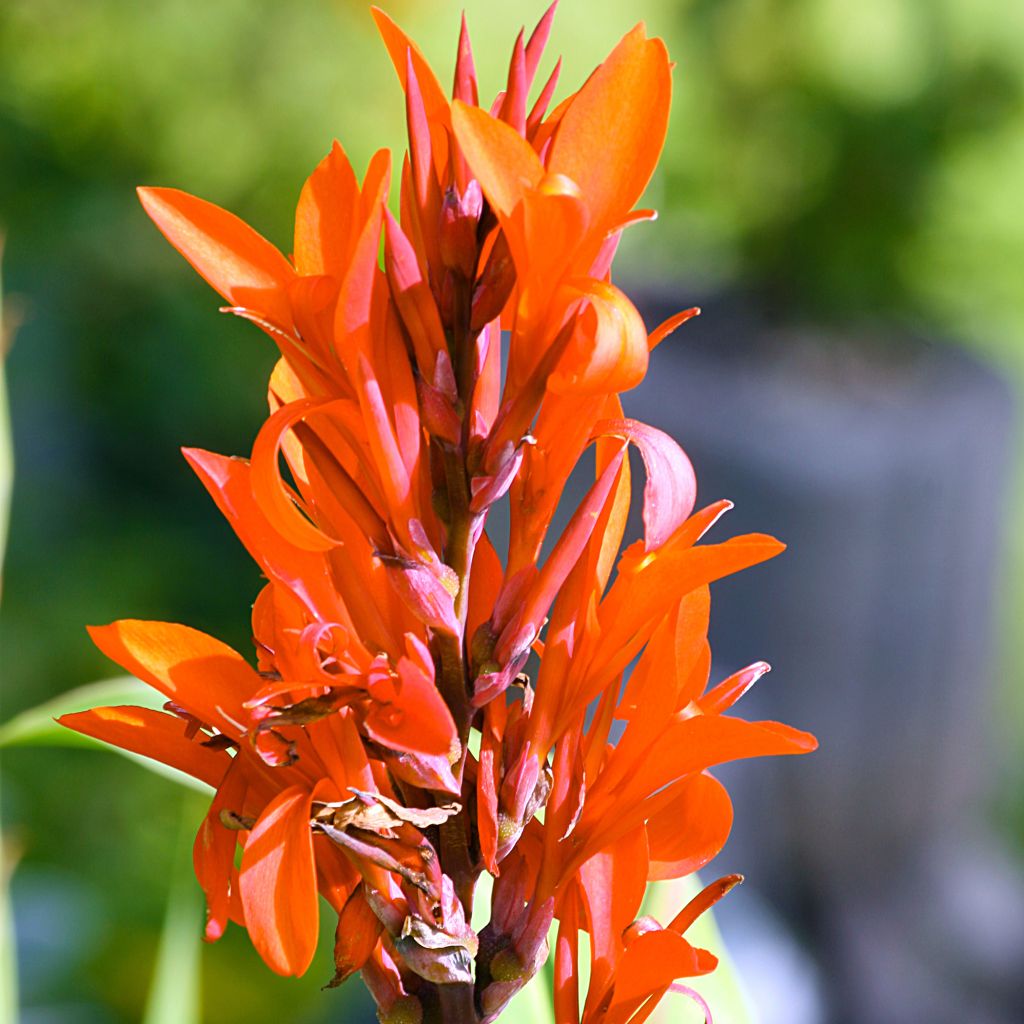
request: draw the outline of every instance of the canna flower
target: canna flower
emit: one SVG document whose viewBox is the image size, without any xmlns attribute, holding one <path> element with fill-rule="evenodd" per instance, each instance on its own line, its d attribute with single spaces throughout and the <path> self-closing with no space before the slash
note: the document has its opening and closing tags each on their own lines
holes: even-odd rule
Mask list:
<svg viewBox="0 0 1024 1024">
<path fill-rule="evenodd" d="M 267 580 L 252 606 L 253 660 L 184 625 L 126 620 L 90 630 L 101 651 L 166 697 L 164 711 L 118 706 L 63 716 L 63 725 L 187 772 L 215 791 L 194 843 L 195 872 L 207 899 L 206 939 L 217 940 L 232 921 L 244 928 L 267 965 L 281 975 L 302 975 L 314 960 L 322 896 L 338 919 L 332 986 L 360 971 L 384 1022 L 493 1021 L 554 951 L 558 1024 L 641 1024 L 671 986 L 714 969 L 715 957 L 686 941 L 688 926 L 740 879 L 714 881 L 665 925 L 638 915 L 647 884 L 701 870 L 724 846 L 733 820 L 729 796 L 709 770 L 729 760 L 813 751 L 814 737 L 776 722 L 747 722 L 726 712 L 768 668 L 760 662 L 710 688 L 709 583 L 774 556 L 783 546 L 764 534 L 704 542 L 728 501 L 695 512 L 696 478 L 683 449 L 663 432 L 625 416 L 618 395 L 643 379 L 652 350 L 698 310 L 688 308 L 650 332 L 609 270 L 622 230 L 654 214 L 634 208 L 655 168 L 667 126 L 672 73 L 664 45 L 635 27 L 579 90 L 551 109 L 561 64 L 556 64 L 530 104 L 555 10 L 515 41 L 505 90 L 483 107 L 464 19 L 450 98 L 417 48 L 382 11 L 373 13 L 404 92 L 409 146 L 397 172 L 397 216 L 390 211 L 391 154 L 377 152 L 360 182 L 338 142 L 308 178 L 299 198 L 290 256 L 220 207 L 171 188 L 140 189 L 145 212 L 236 314 L 259 326 L 281 353 L 268 385 L 268 415 L 246 460 L 185 448 L 185 457 Z M 559 536 L 548 537 L 570 473 L 592 448 L 595 480 Z M 645 470 L 641 538 L 623 546 L 632 493 L 628 446 L 636 447 Z M 489 923 L 477 933 L 470 924 L 482 875 L 493 876 Z M 509 502 L 508 541 L 488 531 L 492 508 Z M 581 993 L 582 948 L 590 950 L 589 986 Z"/>
</svg>

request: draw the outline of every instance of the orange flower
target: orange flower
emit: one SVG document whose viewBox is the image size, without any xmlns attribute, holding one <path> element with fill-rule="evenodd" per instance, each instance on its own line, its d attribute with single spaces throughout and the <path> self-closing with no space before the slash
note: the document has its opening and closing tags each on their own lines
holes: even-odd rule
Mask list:
<svg viewBox="0 0 1024 1024">
<path fill-rule="evenodd" d="M 782 545 L 762 534 L 698 544 L 729 503 L 693 512 L 697 485 L 686 453 L 665 433 L 624 416 L 618 395 L 644 378 L 650 351 L 697 310 L 689 308 L 651 332 L 609 274 L 620 231 L 651 213 L 633 210 L 654 170 L 666 130 L 672 78 L 664 46 L 636 27 L 579 90 L 550 111 L 559 65 L 529 105 L 555 9 L 515 44 L 505 90 L 483 110 L 464 22 L 450 102 L 420 52 L 384 13 L 373 12 L 405 93 L 409 151 L 401 166 L 398 217 L 389 212 L 390 154 L 375 154 L 361 184 L 337 143 L 309 178 L 298 201 L 292 257 L 213 204 L 171 189 L 139 190 L 151 219 L 238 315 L 255 322 L 281 350 L 269 387 L 269 414 L 246 461 L 186 448 L 185 456 L 267 579 L 252 608 L 255 667 L 222 643 L 182 625 L 125 620 L 91 631 L 103 652 L 166 696 L 165 712 L 107 707 L 63 717 L 62 724 L 186 771 L 216 790 L 195 842 L 195 870 L 208 902 L 207 939 L 219 938 L 230 919 L 244 926 L 267 965 L 283 975 L 303 974 L 315 956 L 320 894 L 339 916 L 332 985 L 360 970 L 384 1021 L 492 1021 L 546 959 L 548 932 L 557 919 L 555 1014 L 560 1024 L 640 1024 L 674 980 L 712 970 L 716 958 L 684 939 L 689 924 L 738 880 L 715 882 L 665 927 L 637 915 L 647 882 L 687 875 L 708 863 L 725 843 L 733 816 L 727 793 L 707 771 L 726 760 L 813 750 L 814 737 L 774 722 L 743 722 L 724 713 L 768 667 L 760 663 L 709 690 L 708 583 L 777 554 Z M 595 453 L 595 481 L 545 558 L 541 555 L 570 474 L 591 445 Z M 643 537 L 621 551 L 631 499 L 629 444 L 644 461 Z M 478 935 L 470 926 L 477 880 L 485 870 L 495 877 L 489 924 Z M 577 966 L 580 929 L 590 933 L 591 983 L 581 1009 Z M 507 497 L 511 512 L 507 548 L 487 532 L 491 508 Z M 535 683 L 522 675 L 532 651 L 540 661 Z M 509 334 L 508 369 L 502 373 L 501 331 Z"/>
</svg>

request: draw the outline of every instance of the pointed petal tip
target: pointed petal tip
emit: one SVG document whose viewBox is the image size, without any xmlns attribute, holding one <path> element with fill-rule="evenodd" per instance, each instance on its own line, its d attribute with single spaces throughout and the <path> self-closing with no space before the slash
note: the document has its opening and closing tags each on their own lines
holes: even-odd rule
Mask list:
<svg viewBox="0 0 1024 1024">
<path fill-rule="evenodd" d="M 117 621 L 99 625 L 86 625 L 86 631 L 92 641 L 99 646 L 100 640 L 111 632 L 117 625 Z"/>
<path fill-rule="evenodd" d="M 202 476 L 203 472 L 206 467 L 209 460 L 213 453 L 207 451 L 196 447 L 182 446 L 180 450 L 184 458 L 192 470 L 198 475 Z"/>
<path fill-rule="evenodd" d="M 181 190 L 172 187 L 156 186 L 136 186 L 136 193 L 145 210 L 152 216 L 152 211 L 164 207 L 169 197 L 176 195 L 188 195 Z"/>
</svg>

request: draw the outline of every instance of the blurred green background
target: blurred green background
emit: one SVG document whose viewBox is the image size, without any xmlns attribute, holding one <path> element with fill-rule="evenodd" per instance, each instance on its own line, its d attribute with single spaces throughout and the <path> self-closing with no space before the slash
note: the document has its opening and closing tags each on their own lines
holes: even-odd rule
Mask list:
<svg viewBox="0 0 1024 1024">
<path fill-rule="evenodd" d="M 185 621 L 247 650 L 249 607 L 259 576 L 177 453 L 183 444 L 245 454 L 260 423 L 273 348 L 254 327 L 217 314 L 218 299 L 150 226 L 132 192 L 137 184 L 176 185 L 230 208 L 288 251 L 292 210 L 304 178 L 337 136 L 361 169 L 375 147 L 401 145 L 403 108 L 397 81 L 362 2 L 261 0 L 5 0 L 0 6 L 0 206 L 7 333 L 15 336 L 7 367 L 17 471 L 0 627 L 3 719 L 81 683 L 114 674 L 87 640 L 83 625 L 131 615 Z M 567 57 L 561 95 L 584 76 L 637 17 L 665 39 L 676 62 L 676 97 L 666 155 L 649 197 L 662 220 L 633 230 L 622 253 L 628 275 L 688 280 L 692 300 L 734 285 L 761 296 L 775 312 L 800 322 L 893 322 L 954 335 L 1000 364 L 1024 391 L 1024 5 L 986 0 L 644 0 L 628 8 L 613 0 L 563 0 L 549 53 Z M 24 1022 L 139 1021 L 150 983 L 172 869 L 182 846 L 182 795 L 171 785 L 109 754 L 67 749 L 18 749 L 5 754 L 2 774 L 5 847 L 19 862 L 13 891 L 22 915 Z M 237 930 L 204 953 L 204 1021 L 342 1020 L 357 990 L 319 994 L 332 972 L 327 943 L 306 980 L 283 981 L 268 974 Z M 465 2 L 486 96 L 500 87 L 515 31 L 543 13 L 541 3 L 500 4 Z M 382 3 L 419 41 L 447 84 L 462 4 L 436 0 Z M 1024 522 L 1016 515 L 1005 579 L 1005 665 L 1020 664 Z M 1001 719 L 1007 738 L 1024 747 L 1014 672 L 1007 672 Z M 1002 819 L 1021 821 L 1017 777 L 1006 769 Z"/>
</svg>

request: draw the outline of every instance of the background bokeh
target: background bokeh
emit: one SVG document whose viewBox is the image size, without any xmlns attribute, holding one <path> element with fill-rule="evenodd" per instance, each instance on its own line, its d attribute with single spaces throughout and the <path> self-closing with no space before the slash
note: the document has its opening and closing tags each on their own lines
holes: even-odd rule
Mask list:
<svg viewBox="0 0 1024 1024">
<path fill-rule="evenodd" d="M 264 412 L 263 386 L 275 355 L 263 335 L 243 322 L 216 314 L 218 300 L 150 226 L 132 194 L 137 184 L 176 185 L 234 210 L 287 251 L 294 202 L 305 177 L 337 136 L 360 169 L 377 146 L 402 144 L 401 92 L 364 4 L 339 0 L 150 0 L 5 0 L 0 6 L 0 203 L 10 399 L 17 471 L 0 625 L 1 721 L 66 689 L 113 673 L 85 636 L 83 624 L 128 616 L 185 621 L 245 650 L 258 575 L 178 455 L 182 444 L 246 453 Z M 635 18 L 666 39 L 676 62 L 675 101 L 665 159 L 647 197 L 662 219 L 633 229 L 623 246 L 621 277 L 648 292 L 668 287 L 677 307 L 709 302 L 701 339 L 749 314 L 766 338 L 799 332 L 803 366 L 864 378 L 905 362 L 906 334 L 959 345 L 1022 392 L 1024 371 L 1024 5 L 993 0 L 694 0 L 563 0 L 550 52 L 566 56 L 561 95 L 604 55 Z M 5 752 L 2 772 L 5 849 L 19 861 L 13 880 L 25 1023 L 139 1021 L 149 986 L 174 864 L 189 841 L 180 822 L 199 819 L 175 787 L 108 753 L 21 748 Z M 1024 847 L 1024 703 L 1021 699 L 1024 527 L 1011 459 L 999 457 L 993 494 L 996 564 L 979 629 L 991 628 L 988 663 L 971 682 L 977 703 L 987 708 L 979 814 L 1012 862 Z M 237 931 L 203 953 L 204 1021 L 322 1021 L 357 1013 L 358 991 L 318 992 L 330 975 L 329 943 L 307 979 L 285 982 L 268 974 Z M 517 27 L 540 16 L 541 3 L 382 2 L 419 42 L 445 82 L 449 76 L 461 5 L 467 9 L 485 95 L 498 89 Z M 808 918 L 796 912 L 783 927 L 798 951 Z M 889 717 L 881 745 L 899 743 L 899 720 Z M 785 523 L 763 523 L 754 507 L 745 522 L 787 534 Z M 939 403 L 925 414 L 941 424 L 949 408 Z M 727 378 L 715 402 L 726 409 L 731 399 Z"/>
</svg>

